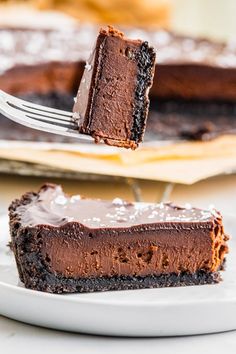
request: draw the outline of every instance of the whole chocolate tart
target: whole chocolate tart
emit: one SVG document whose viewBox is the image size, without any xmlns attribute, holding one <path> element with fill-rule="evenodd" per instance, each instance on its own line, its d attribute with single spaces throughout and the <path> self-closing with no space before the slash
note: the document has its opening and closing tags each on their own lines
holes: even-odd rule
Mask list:
<svg viewBox="0 0 236 354">
<path fill-rule="evenodd" d="M 218 283 L 221 279 L 219 271 L 222 267 L 228 249 L 227 244 L 228 238 L 225 234 L 220 213 L 214 210 L 203 210 L 190 207 L 184 208 L 172 204 L 130 203 L 117 198 L 112 201 L 86 199 L 79 196 L 67 197 L 59 186 L 48 184 L 42 186 L 38 193 L 28 193 L 12 203 L 9 207 L 11 239 L 20 278 L 27 288 L 54 293 L 91 292 L 98 291 L 136 289 L 193 285 Z"/>
<path fill-rule="evenodd" d="M 107 30 L 104 29 L 100 30 L 95 47 L 89 60 L 86 65 L 77 95 L 75 104 L 73 110 L 75 119 L 78 120 L 79 128 L 82 133 L 88 134 L 94 137 L 96 141 L 103 140 L 106 144 L 135 149 L 142 140 L 145 130 L 149 106 L 149 101 L 148 94 L 153 80 L 155 64 L 155 52 L 153 48 L 149 47 L 148 43 L 141 40 L 132 40 L 124 37 L 123 33 L 109 26 Z"/>
<path fill-rule="evenodd" d="M 52 91 L 67 92 L 77 88 L 82 76 L 85 64 L 93 47 L 98 30 L 97 26 L 82 23 L 76 27 L 58 30 L 0 28 L 0 73 L 1 89 L 13 94 L 36 92 L 45 94 Z M 151 89 L 151 95 L 160 98 L 170 99 L 236 101 L 236 48 L 235 43 L 223 43 L 215 42 L 202 38 L 183 36 L 163 30 L 146 30 L 138 28 L 123 28 L 128 38 L 141 38 L 149 43 L 158 52 L 158 68 L 155 73 L 153 85 Z"/>
<path fill-rule="evenodd" d="M 154 80 L 150 92 L 150 99 L 151 103 L 145 136 L 145 140 L 183 139 L 206 140 L 224 133 L 236 132 L 236 66 L 235 62 L 236 48 L 234 43 L 219 43 L 204 39 L 182 36 L 163 30 L 146 30 L 138 28 L 123 28 L 128 38 L 141 38 L 156 49 L 158 66 L 155 71 Z M 65 110 L 72 110 L 74 97 L 80 84 L 86 62 L 89 57 L 98 30 L 97 26 L 81 23 L 75 27 L 58 30 L 7 28 L 0 28 L 0 83 L 1 89 L 11 94 L 19 95 L 24 99 L 41 104 Z M 0 123 L 0 139 L 39 141 L 75 142 L 75 139 L 33 130 L 16 124 L 1 116 Z"/>
</svg>

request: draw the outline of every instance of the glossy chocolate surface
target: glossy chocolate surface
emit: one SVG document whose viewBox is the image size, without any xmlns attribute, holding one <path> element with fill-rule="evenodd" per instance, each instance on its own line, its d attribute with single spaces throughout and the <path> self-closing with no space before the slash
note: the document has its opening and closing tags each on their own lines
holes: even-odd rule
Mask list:
<svg viewBox="0 0 236 354">
<path fill-rule="evenodd" d="M 128 203 L 120 198 L 116 198 L 112 201 L 108 201 L 92 199 L 86 199 L 78 195 L 70 197 L 64 194 L 60 186 L 50 186 L 45 189 L 42 189 L 38 195 L 32 199 L 31 203 L 24 206 L 19 206 L 17 211 L 21 217 L 21 223 L 25 226 L 35 226 L 41 224 L 46 224 L 56 226 L 62 226 L 69 222 L 78 222 L 84 226 L 92 229 L 103 228 L 127 228 L 138 225 L 159 223 L 161 228 L 162 223 L 169 223 L 168 228 L 172 228 L 171 223 L 186 223 L 190 222 L 195 223 L 205 223 L 208 228 L 208 223 L 213 221 L 215 217 L 220 217 L 219 213 L 213 209 L 211 210 L 203 210 L 191 207 L 190 205 L 185 208 L 166 203 L 155 204 L 147 203 Z"/>
</svg>

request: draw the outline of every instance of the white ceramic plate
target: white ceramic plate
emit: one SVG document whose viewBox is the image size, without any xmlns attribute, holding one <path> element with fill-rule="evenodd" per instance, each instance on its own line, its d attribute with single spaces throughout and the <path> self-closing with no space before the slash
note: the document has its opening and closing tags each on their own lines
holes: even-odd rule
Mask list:
<svg viewBox="0 0 236 354">
<path fill-rule="evenodd" d="M 236 241 L 231 241 L 230 245 L 231 251 L 227 261 L 227 270 L 223 274 L 224 281 L 216 285 L 209 285 L 173 288 L 153 289 L 85 294 L 63 295 L 54 295 L 25 289 L 19 282 L 16 268 L 12 254 L 6 245 L 9 239 L 7 215 L 0 218 L 0 314 L 17 320 L 36 325 L 63 330 L 96 334 L 122 336 L 156 336 L 187 335 L 225 331 L 236 329 Z M 236 221 L 228 217 L 225 221 L 227 232 L 232 235 L 236 230 Z"/>
</svg>

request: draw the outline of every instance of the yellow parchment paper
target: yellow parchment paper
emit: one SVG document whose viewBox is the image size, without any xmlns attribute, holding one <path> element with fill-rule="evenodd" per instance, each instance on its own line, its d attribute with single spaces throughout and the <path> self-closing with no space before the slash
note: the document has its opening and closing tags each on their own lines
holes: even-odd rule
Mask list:
<svg viewBox="0 0 236 354">
<path fill-rule="evenodd" d="M 114 148 L 110 148 L 106 146 L 87 145 L 68 145 L 38 144 L 16 143 L 11 147 L 6 143 L 0 145 L 0 158 L 40 164 L 60 169 L 71 171 L 97 174 L 145 179 L 187 184 L 191 184 L 206 178 L 225 173 L 230 173 L 236 170 L 236 136 L 224 136 L 209 142 L 185 142 L 168 144 L 163 146 L 148 146 L 141 147 L 135 151 L 129 151 L 122 149 Z"/>
</svg>

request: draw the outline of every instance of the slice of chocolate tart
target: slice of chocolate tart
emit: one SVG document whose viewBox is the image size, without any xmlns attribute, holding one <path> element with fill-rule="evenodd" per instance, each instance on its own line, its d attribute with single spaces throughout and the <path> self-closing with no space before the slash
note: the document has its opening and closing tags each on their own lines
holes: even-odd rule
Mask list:
<svg viewBox="0 0 236 354">
<path fill-rule="evenodd" d="M 12 246 L 21 280 L 27 288 L 54 293 L 93 292 L 98 291 L 121 290 L 181 286 L 218 283 L 221 279 L 219 271 L 222 267 L 228 249 L 227 244 L 228 238 L 224 231 L 221 214 L 214 210 L 203 210 L 195 208 L 183 208 L 172 204 L 128 203 L 118 198 L 111 201 L 88 199 L 77 196 L 69 197 L 64 194 L 60 186 L 46 184 L 36 193 L 27 193 L 11 204 L 9 209 Z"/>
<path fill-rule="evenodd" d="M 148 93 L 153 81 L 155 62 L 155 52 L 153 48 L 149 46 L 147 42 L 125 38 L 124 34 L 110 27 L 106 30 L 102 29 L 98 36 L 95 47 L 89 60 L 85 67 L 84 73 L 81 81 L 73 110 L 75 119 L 78 120 L 79 128 L 80 132 L 91 135 L 96 141 L 103 140 L 106 144 L 135 149 L 142 140 L 145 129 L 149 106 L 149 102 Z"/>
</svg>

